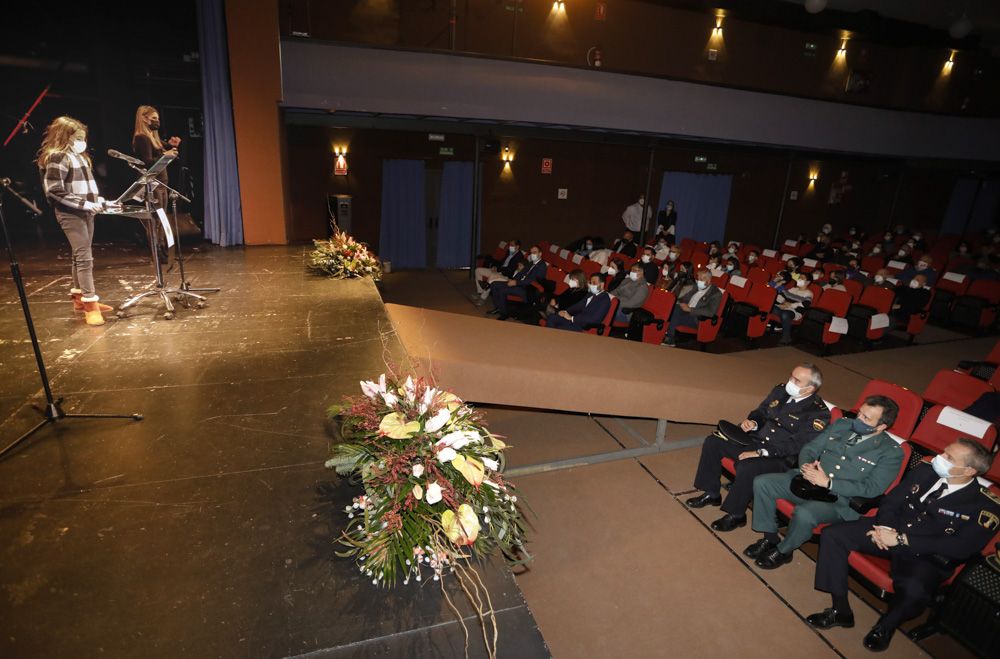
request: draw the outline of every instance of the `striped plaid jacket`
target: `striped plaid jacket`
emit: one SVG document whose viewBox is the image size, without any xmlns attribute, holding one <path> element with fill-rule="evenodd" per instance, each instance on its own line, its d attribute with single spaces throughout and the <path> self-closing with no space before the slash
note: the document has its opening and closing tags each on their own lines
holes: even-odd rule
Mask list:
<svg viewBox="0 0 1000 659">
<path fill-rule="evenodd" d="M 96 212 L 96 204 L 104 200 L 99 195 L 97 185 L 87 161 L 74 153 L 63 152 L 51 154 L 47 161 L 43 176 L 43 185 L 46 196 L 58 210 L 79 215 Z"/>
</svg>

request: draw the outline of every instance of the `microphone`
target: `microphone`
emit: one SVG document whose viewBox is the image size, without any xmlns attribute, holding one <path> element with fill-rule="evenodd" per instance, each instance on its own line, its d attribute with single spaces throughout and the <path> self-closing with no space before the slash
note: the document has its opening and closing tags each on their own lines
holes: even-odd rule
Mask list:
<svg viewBox="0 0 1000 659">
<path fill-rule="evenodd" d="M 107 154 L 108 155 L 114 158 L 120 159 L 131 164 L 138 165 L 144 165 L 143 161 L 139 159 L 122 153 L 114 149 L 108 149 Z"/>
</svg>

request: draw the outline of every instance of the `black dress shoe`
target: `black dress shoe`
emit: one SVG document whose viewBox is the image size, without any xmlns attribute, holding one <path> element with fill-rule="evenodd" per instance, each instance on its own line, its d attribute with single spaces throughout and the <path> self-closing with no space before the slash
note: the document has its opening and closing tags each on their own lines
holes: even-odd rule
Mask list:
<svg viewBox="0 0 1000 659">
<path fill-rule="evenodd" d="M 824 611 L 810 615 L 806 619 L 807 623 L 811 626 L 818 629 L 829 629 L 835 627 L 853 628 L 854 624 L 854 617 L 852 611 L 840 612 L 833 608 L 827 608 Z"/>
<path fill-rule="evenodd" d="M 735 516 L 731 514 L 727 514 L 711 523 L 711 528 L 720 532 L 729 532 L 746 525 L 747 521 L 746 516 Z"/>
<path fill-rule="evenodd" d="M 884 651 L 889 647 L 893 634 L 895 630 L 891 630 L 887 629 L 880 624 L 876 624 L 864 638 L 863 643 L 864 647 L 871 651 L 878 652 Z"/>
<path fill-rule="evenodd" d="M 497 320 L 505 321 L 506 320 L 510 317 L 509 316 L 505 314 L 501 314 L 497 316 Z"/>
<path fill-rule="evenodd" d="M 762 538 L 749 546 L 743 551 L 744 555 L 752 559 L 756 559 L 774 548 L 773 544 L 765 538 Z"/>
<path fill-rule="evenodd" d="M 794 560 L 792 554 L 785 554 L 775 547 L 770 550 L 769 552 L 763 553 L 756 559 L 755 563 L 759 568 L 770 570 L 775 569 Z"/>
<path fill-rule="evenodd" d="M 698 496 L 687 499 L 684 503 L 690 508 L 701 508 L 709 505 L 716 506 L 720 506 L 722 500 L 720 495 L 712 495 L 708 493 L 704 493 Z"/>
</svg>

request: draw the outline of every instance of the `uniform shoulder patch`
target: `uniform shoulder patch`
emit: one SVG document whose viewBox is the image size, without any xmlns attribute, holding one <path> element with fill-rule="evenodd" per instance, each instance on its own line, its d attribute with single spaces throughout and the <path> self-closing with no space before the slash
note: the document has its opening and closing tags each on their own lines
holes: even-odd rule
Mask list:
<svg viewBox="0 0 1000 659">
<path fill-rule="evenodd" d="M 772 401 L 769 405 L 770 408 L 774 408 L 778 406 L 779 404 L 779 400 L 775 399 L 776 400 L 772 400 Z"/>
<path fill-rule="evenodd" d="M 1000 525 L 1000 517 L 989 511 L 981 510 L 977 521 L 979 525 L 988 530 L 996 530 Z"/>
<path fill-rule="evenodd" d="M 984 487 L 980 488 L 980 492 L 994 503 L 1000 506 L 1000 496 L 994 493 L 991 489 Z"/>
<path fill-rule="evenodd" d="M 812 428 L 816 431 L 822 431 L 826 426 L 823 420 L 819 419 L 814 419 L 812 422 Z"/>
</svg>

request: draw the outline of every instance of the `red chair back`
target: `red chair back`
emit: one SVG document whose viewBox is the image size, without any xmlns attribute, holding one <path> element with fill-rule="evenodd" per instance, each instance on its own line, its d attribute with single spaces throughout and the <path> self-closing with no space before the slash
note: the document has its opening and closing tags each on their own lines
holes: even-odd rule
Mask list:
<svg viewBox="0 0 1000 659">
<path fill-rule="evenodd" d="M 878 270 L 883 268 L 885 264 L 885 259 L 880 256 L 869 256 L 863 258 L 861 262 L 861 269 L 873 275 Z"/>
<path fill-rule="evenodd" d="M 838 317 L 846 317 L 851 304 L 851 297 L 848 292 L 831 289 L 820 289 L 821 291 L 817 298 L 814 290 L 814 300 L 817 300 L 811 305 L 815 308 L 823 309 L 829 311 Z M 817 286 L 814 284 L 810 288 Z"/>
<path fill-rule="evenodd" d="M 762 337 L 766 330 L 770 312 L 774 305 L 778 290 L 765 284 L 753 284 L 749 294 L 744 301 L 755 306 L 759 313 L 749 318 L 747 326 L 747 338 L 753 339 Z"/>
<path fill-rule="evenodd" d="M 746 274 L 746 278 L 751 282 L 755 284 L 761 284 L 766 285 L 767 283 L 773 275 L 770 275 L 767 270 L 761 267 L 751 267 Z"/>
<path fill-rule="evenodd" d="M 874 309 L 879 313 L 889 313 L 895 296 L 893 290 L 875 286 L 864 287 L 857 302 L 858 304 L 870 307 Z M 851 283 L 858 284 L 859 282 L 852 281 Z"/>
<path fill-rule="evenodd" d="M 886 397 L 894 401 L 899 409 L 896 420 L 889 431 L 905 439 L 909 439 L 918 422 L 923 405 L 923 398 L 911 390 L 896 384 L 883 380 L 872 379 L 868 382 L 852 408 L 852 412 L 857 412 L 863 402 L 867 397 L 877 395 Z"/>
<path fill-rule="evenodd" d="M 989 304 L 994 305 L 1000 304 L 1000 281 L 986 280 L 977 280 L 971 283 L 965 295 L 985 299 Z"/>
<path fill-rule="evenodd" d="M 655 320 L 644 327 L 642 342 L 658 345 L 663 341 L 667 331 L 669 319 L 677 300 L 673 293 L 660 289 L 653 288 L 642 307 L 651 313 Z"/>
<path fill-rule="evenodd" d="M 860 304 L 865 304 L 861 300 L 865 286 L 860 281 L 853 279 L 845 279 L 843 283 L 848 292 L 852 297 L 854 301 Z"/>
<path fill-rule="evenodd" d="M 741 277 L 730 277 L 728 282 L 724 288 L 728 291 L 732 300 L 737 302 L 746 300 L 753 286 L 753 285 L 747 278 Z"/>
<path fill-rule="evenodd" d="M 960 273 L 950 272 L 945 272 L 937 281 L 934 288 L 947 291 L 957 296 L 964 295 L 969 288 L 971 281 L 968 276 Z"/>
<path fill-rule="evenodd" d="M 977 400 L 982 394 L 994 391 L 993 387 L 987 383 L 970 375 L 947 369 L 942 369 L 936 374 L 923 393 L 923 398 L 928 402 L 934 405 L 947 405 L 960 409 L 965 409 Z"/>
</svg>

